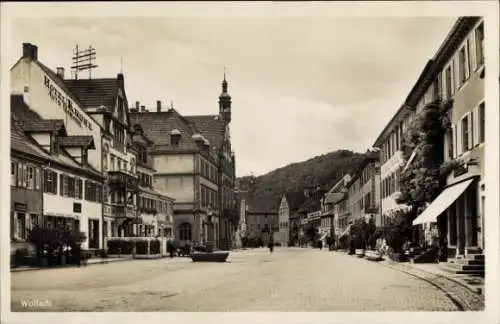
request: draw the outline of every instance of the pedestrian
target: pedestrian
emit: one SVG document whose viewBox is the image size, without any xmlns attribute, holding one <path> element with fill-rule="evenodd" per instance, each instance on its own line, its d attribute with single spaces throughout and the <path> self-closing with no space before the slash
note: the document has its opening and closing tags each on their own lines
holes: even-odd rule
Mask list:
<svg viewBox="0 0 500 324">
<path fill-rule="evenodd" d="M 271 234 L 269 238 L 268 246 L 269 250 L 270 255 L 271 254 L 273 253 L 274 243 L 273 235 Z"/>
<path fill-rule="evenodd" d="M 319 245 L 319 249 L 322 250 L 323 244 L 322 240 L 319 240 L 318 245 Z"/>
<path fill-rule="evenodd" d="M 81 265 L 82 252 L 81 249 L 80 244 L 76 243 L 78 244 L 75 244 L 75 248 L 73 250 L 74 255 L 77 267 L 80 267 Z"/>
<path fill-rule="evenodd" d="M 170 258 L 173 258 L 174 256 L 174 248 L 173 243 L 171 239 L 170 238 L 167 242 L 167 247 L 169 254 Z"/>
</svg>

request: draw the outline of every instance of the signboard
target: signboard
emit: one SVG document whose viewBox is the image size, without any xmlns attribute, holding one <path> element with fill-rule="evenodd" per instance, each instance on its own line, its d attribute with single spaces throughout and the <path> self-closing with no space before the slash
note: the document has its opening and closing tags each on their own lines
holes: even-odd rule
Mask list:
<svg viewBox="0 0 500 324">
<path fill-rule="evenodd" d="M 48 91 L 49 96 L 58 106 L 62 108 L 67 115 L 71 118 L 82 128 L 82 124 L 90 130 L 92 130 L 92 125 L 87 116 L 82 113 L 80 113 L 73 103 L 73 101 L 67 96 L 59 91 L 56 86 L 54 86 L 51 80 L 48 76 L 44 75 L 44 85 Z"/>
<path fill-rule="evenodd" d="M 27 204 L 19 203 L 14 203 L 14 210 L 18 212 L 26 212 L 27 210 Z"/>
</svg>

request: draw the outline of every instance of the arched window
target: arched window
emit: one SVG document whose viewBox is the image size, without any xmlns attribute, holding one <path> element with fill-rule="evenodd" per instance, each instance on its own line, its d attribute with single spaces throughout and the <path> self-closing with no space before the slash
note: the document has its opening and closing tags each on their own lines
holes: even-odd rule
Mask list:
<svg viewBox="0 0 500 324">
<path fill-rule="evenodd" d="M 184 240 L 191 241 L 192 239 L 192 228 L 191 224 L 187 223 L 183 223 L 179 225 L 179 240 Z"/>
<path fill-rule="evenodd" d="M 109 145 L 107 144 L 105 144 L 102 151 L 102 165 L 104 170 L 107 170 L 108 168 L 108 161 Z"/>
</svg>

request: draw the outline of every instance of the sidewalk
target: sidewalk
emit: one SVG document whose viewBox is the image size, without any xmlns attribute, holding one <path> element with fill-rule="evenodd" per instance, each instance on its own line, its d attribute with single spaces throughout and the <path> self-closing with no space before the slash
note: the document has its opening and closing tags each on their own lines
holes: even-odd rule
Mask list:
<svg viewBox="0 0 500 324">
<path fill-rule="evenodd" d="M 136 259 L 126 256 L 128 257 L 112 258 L 92 258 L 88 260 L 87 261 L 86 265 L 105 264 L 112 262 L 128 261 L 137 260 L 142 260 L 140 259 Z M 73 267 L 77 267 L 74 265 L 64 265 L 66 266 L 46 267 L 42 268 L 38 267 L 25 267 L 11 268 L 10 271 L 11 273 L 18 272 L 26 271 L 43 270 L 50 270 L 68 268 Z M 81 267 L 85 267 L 85 263 L 82 263 Z"/>
<path fill-rule="evenodd" d="M 411 268 L 420 270 L 436 276 L 443 277 L 456 283 L 468 289 L 477 294 L 484 295 L 484 278 L 480 277 L 457 274 L 450 273 L 440 268 L 439 263 L 426 263 L 422 264 L 408 263 L 400 263 L 389 261 L 385 261 L 393 265 L 396 264 L 401 267 L 411 269 Z"/>
</svg>

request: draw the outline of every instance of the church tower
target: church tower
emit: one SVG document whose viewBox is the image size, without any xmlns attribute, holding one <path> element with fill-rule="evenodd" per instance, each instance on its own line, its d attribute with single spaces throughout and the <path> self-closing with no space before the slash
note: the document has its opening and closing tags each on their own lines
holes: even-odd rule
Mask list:
<svg viewBox="0 0 500 324">
<path fill-rule="evenodd" d="M 224 78 L 222 84 L 222 92 L 219 97 L 219 113 L 222 117 L 228 123 L 230 123 L 231 119 L 231 97 L 228 92 L 228 84 L 226 80 L 226 74 L 224 70 Z"/>
</svg>

